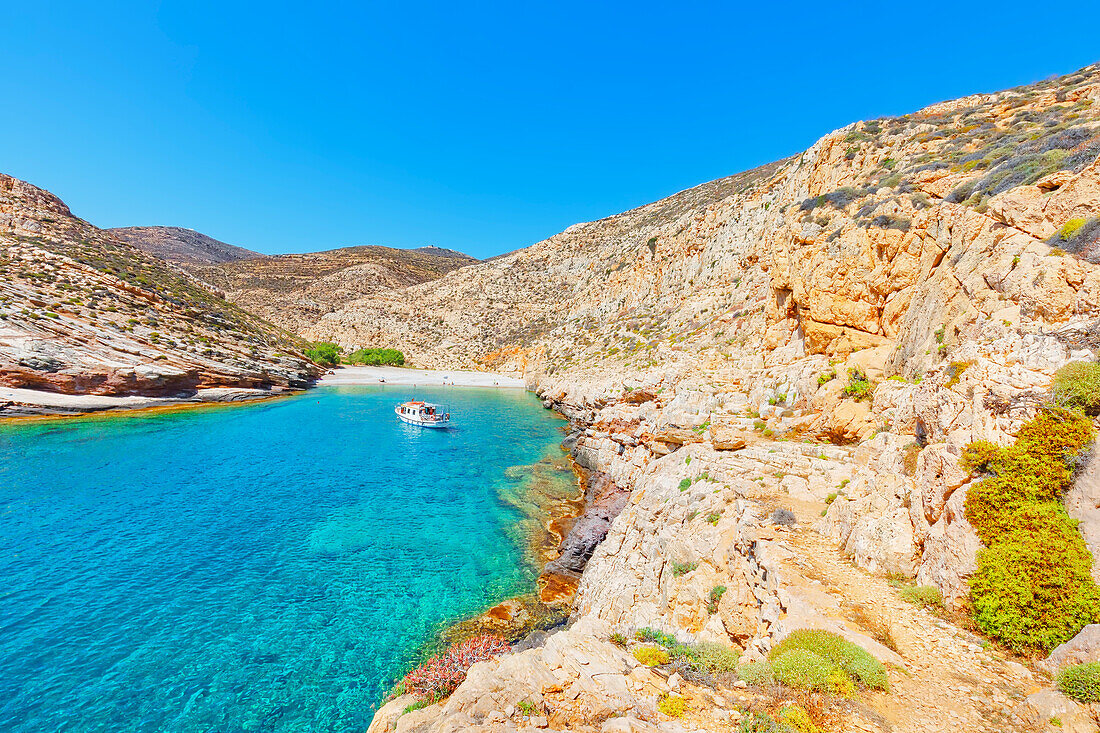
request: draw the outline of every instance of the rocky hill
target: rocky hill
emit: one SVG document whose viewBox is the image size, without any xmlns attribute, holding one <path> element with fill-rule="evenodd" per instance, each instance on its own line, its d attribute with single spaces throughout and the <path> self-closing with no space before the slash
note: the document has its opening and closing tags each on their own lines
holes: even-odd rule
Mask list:
<svg viewBox="0 0 1100 733">
<path fill-rule="evenodd" d="M 424 247 L 410 250 L 376 246 L 359 246 L 312 253 L 257 257 L 205 265 L 192 263 L 184 265 L 191 274 L 225 292 L 228 298 L 247 310 L 260 315 L 296 334 L 347 303 L 378 292 L 402 288 L 436 279 L 446 273 L 478 261 L 461 253 L 435 247 Z"/>
<path fill-rule="evenodd" d="M 5 275 L 0 281 L 0 386 L 71 394 L 180 396 L 208 388 L 229 387 L 265 389 L 307 386 L 318 370 L 301 355 L 302 342 L 219 297 L 183 273 L 142 252 L 112 233 L 95 227 L 78 218 L 54 195 L 22 181 L 0 174 L 0 255 Z M 19 407 L 6 404 L 0 412 Z"/>
<path fill-rule="evenodd" d="M 260 253 L 227 244 L 192 230 L 178 227 L 146 226 L 115 228 L 106 230 L 145 253 L 171 263 L 186 265 L 209 265 L 264 257 Z"/>
<path fill-rule="evenodd" d="M 630 500 L 600 504 L 576 525 L 543 579 L 548 602 L 572 581 L 572 628 L 525 644 L 523 651 L 478 665 L 449 699 L 404 713 L 415 698 L 405 695 L 380 710 L 371 731 L 511 730 L 518 726 L 597 731 L 777 730 L 743 725 L 749 712 L 777 716 L 796 699 L 830 730 L 1095 730 L 1100 711 L 1053 692 L 1050 672 L 1072 660 L 1099 658 L 1100 614 L 1093 583 L 1100 571 L 1067 559 L 1085 548 L 1100 558 L 1095 467 L 1043 511 L 1067 545 L 1040 550 L 1050 536 L 1012 535 L 1010 544 L 968 519 L 993 488 L 1010 491 L 959 459 L 974 440 L 1014 449 L 1014 471 L 1037 471 L 1041 453 L 1019 453 L 1040 427 L 1085 420 L 1041 412 L 1056 372 L 1071 361 L 1096 362 L 1100 337 L 1100 65 L 1022 88 L 945 102 L 899 117 L 860 122 L 828 134 L 800 156 L 695 188 L 627 213 L 575 226 L 534 246 L 460 269 L 434 281 L 352 301 L 304 331 L 312 338 L 400 348 L 419 365 L 484 368 L 524 375 L 546 402 L 571 418 L 576 461 Z M 717 642 L 762 665 L 795 629 L 828 629 L 858 644 L 888 666 L 891 692 L 863 690 L 856 703 L 702 676 L 688 664 L 651 669 L 632 654 L 634 632 L 645 627 L 673 636 L 678 643 Z M 1031 647 L 1022 632 L 1051 621 L 1021 620 L 1040 607 L 1069 620 Z M 1031 567 L 1029 557 L 1056 557 L 1044 572 Z M 1051 645 L 1081 634 L 1043 663 Z"/>
</svg>

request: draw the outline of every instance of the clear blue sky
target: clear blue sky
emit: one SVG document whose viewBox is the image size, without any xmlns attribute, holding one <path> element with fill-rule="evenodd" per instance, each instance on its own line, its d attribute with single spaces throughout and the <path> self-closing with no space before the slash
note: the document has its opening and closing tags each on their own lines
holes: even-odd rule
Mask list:
<svg viewBox="0 0 1100 733">
<path fill-rule="evenodd" d="M 234 244 L 270 253 L 315 250 L 356 244 L 439 245 L 483 257 L 531 244 L 574 223 L 616 213 L 694 185 L 798 152 L 823 134 L 856 119 L 904 113 L 938 100 L 1022 84 L 1100 60 L 1100 44 L 1087 40 L 1100 23 L 1100 8 L 1091 2 L 1005 2 L 961 8 L 949 3 L 771 3 L 425 2 L 105 2 L 30 0 L 0 4 L 0 170 L 47 188 L 63 198 L 77 214 L 100 226 L 163 224 L 189 227 Z"/>
</svg>

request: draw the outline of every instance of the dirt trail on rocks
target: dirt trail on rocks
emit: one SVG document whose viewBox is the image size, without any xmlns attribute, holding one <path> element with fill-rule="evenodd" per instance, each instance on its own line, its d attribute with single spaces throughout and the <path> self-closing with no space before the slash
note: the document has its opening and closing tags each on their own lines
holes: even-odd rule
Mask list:
<svg viewBox="0 0 1100 733">
<path fill-rule="evenodd" d="M 884 579 L 857 568 L 843 558 L 834 543 L 811 530 L 805 529 L 789 534 L 796 570 L 806 577 L 821 581 L 829 593 L 841 599 L 847 621 L 885 642 L 905 659 L 909 672 L 890 669 L 891 692 L 867 697 L 868 711 L 848 722 L 864 730 L 921 733 L 937 731 L 1033 731 L 1012 712 L 1026 695 L 1039 689 L 1039 681 L 1028 669 L 993 648 L 983 649 L 982 639 L 902 599 L 899 590 Z"/>
</svg>

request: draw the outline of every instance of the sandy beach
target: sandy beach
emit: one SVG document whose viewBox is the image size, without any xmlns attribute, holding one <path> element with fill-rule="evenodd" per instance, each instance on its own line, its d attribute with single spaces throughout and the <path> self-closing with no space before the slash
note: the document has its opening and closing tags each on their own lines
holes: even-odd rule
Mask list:
<svg viewBox="0 0 1100 733">
<path fill-rule="evenodd" d="M 524 389 L 526 384 L 522 379 L 484 372 L 452 370 L 432 370 L 392 367 L 342 367 L 326 375 L 318 382 L 318 386 L 374 385 L 382 384 L 393 385 L 421 385 L 425 386 L 440 385 L 452 386 Z"/>
</svg>

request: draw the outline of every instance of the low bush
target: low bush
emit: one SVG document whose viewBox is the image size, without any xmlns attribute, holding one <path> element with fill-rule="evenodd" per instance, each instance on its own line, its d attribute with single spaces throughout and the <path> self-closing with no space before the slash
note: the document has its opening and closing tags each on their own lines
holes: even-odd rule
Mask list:
<svg viewBox="0 0 1100 733">
<path fill-rule="evenodd" d="M 1003 455 L 1002 448 L 994 443 L 984 440 L 978 440 L 967 445 L 962 452 L 960 463 L 964 468 L 973 472 L 990 473 L 994 465 Z"/>
<path fill-rule="evenodd" d="M 1055 374 L 1052 387 L 1056 401 L 1068 407 L 1077 407 L 1084 410 L 1087 414 L 1096 415 L 1100 410 L 1100 363 L 1090 362 L 1072 362 L 1059 369 Z"/>
<path fill-rule="evenodd" d="M 985 633 L 1019 652 L 1043 652 L 1073 637 L 1084 625 L 1100 620 L 1100 592 L 1090 575 L 1092 556 L 1060 500 L 1073 481 L 1073 471 L 1082 452 L 1092 443 L 1092 422 L 1082 414 L 1058 408 L 1046 409 L 1021 428 L 1012 447 L 993 451 L 988 444 L 971 444 L 963 454 L 967 465 L 990 471 L 993 475 L 968 488 L 965 514 L 986 547 L 978 552 L 977 569 L 971 579 L 971 603 L 975 622 Z"/>
<path fill-rule="evenodd" d="M 648 627 L 644 627 L 635 631 L 635 638 L 640 641 L 645 641 L 657 643 L 667 648 L 676 647 L 679 643 L 675 638 L 661 631 Z"/>
<path fill-rule="evenodd" d="M 801 629 L 793 632 L 772 650 L 770 657 L 774 667 L 778 657 L 794 650 L 800 650 L 809 652 L 824 660 L 860 684 L 873 689 L 889 690 L 889 683 L 884 666 L 868 652 L 861 647 L 832 632 L 818 629 Z"/>
<path fill-rule="evenodd" d="M 609 641 L 618 646 L 626 648 L 628 642 L 626 638 L 623 634 L 615 632 L 617 633 L 612 633 L 609 637 Z"/>
<path fill-rule="evenodd" d="M 829 691 L 830 674 L 834 668 L 827 660 L 805 649 L 793 648 L 778 654 L 772 655 L 771 660 L 772 669 L 776 680 L 790 687 L 812 690 Z"/>
<path fill-rule="evenodd" d="M 652 667 L 669 663 L 670 657 L 669 652 L 665 649 L 658 647 L 638 647 L 633 650 L 633 655 L 639 663 Z"/>
<path fill-rule="evenodd" d="M 779 713 L 779 721 L 792 729 L 798 733 L 819 733 L 819 729 L 814 723 L 808 712 L 803 708 L 797 705 L 790 704 L 783 707 Z"/>
<path fill-rule="evenodd" d="M 943 599 L 942 594 L 939 589 L 933 586 L 912 586 L 903 588 L 899 591 L 902 599 L 910 603 L 926 608 L 943 608 Z"/>
<path fill-rule="evenodd" d="M 691 478 L 683 478 L 677 487 L 682 491 L 686 491 L 692 484 Z"/>
<path fill-rule="evenodd" d="M 340 355 L 342 350 L 340 346 L 334 343 L 328 342 L 319 342 L 313 344 L 305 350 L 305 356 L 315 363 L 324 366 L 337 366 L 340 362 Z"/>
<path fill-rule="evenodd" d="M 739 666 L 737 672 L 739 677 L 747 683 L 751 685 L 767 685 L 773 683 L 775 679 L 774 671 L 770 662 L 766 661 L 759 662 L 748 662 Z"/>
<path fill-rule="evenodd" d="M 441 699 L 454 691 L 465 678 L 468 671 L 475 663 L 491 659 L 510 650 L 510 645 L 502 637 L 487 634 L 477 636 L 452 646 L 444 654 L 433 657 L 423 664 L 406 674 L 402 683 L 405 691 L 422 699 Z"/>
<path fill-rule="evenodd" d="M 737 670 L 738 654 L 735 650 L 725 645 L 714 642 L 700 642 L 692 644 L 676 645 L 669 650 L 673 659 L 682 660 L 694 671 L 705 672 L 712 674 L 729 673 Z"/>
<path fill-rule="evenodd" d="M 1064 668 L 1058 673 L 1056 681 L 1059 690 L 1069 697 L 1081 703 L 1093 703 L 1100 702 L 1100 662 L 1090 662 Z"/>
<path fill-rule="evenodd" d="M 686 710 L 686 701 L 681 697 L 673 695 L 666 695 L 659 700 L 657 706 L 659 711 L 671 717 L 678 718 L 682 717 Z"/>
</svg>

